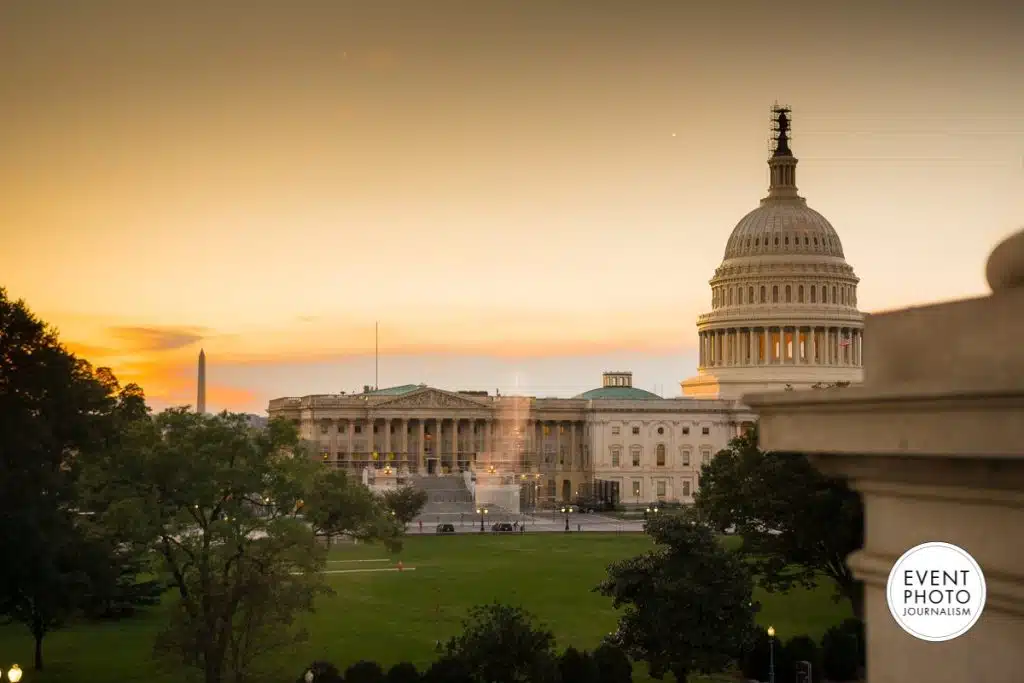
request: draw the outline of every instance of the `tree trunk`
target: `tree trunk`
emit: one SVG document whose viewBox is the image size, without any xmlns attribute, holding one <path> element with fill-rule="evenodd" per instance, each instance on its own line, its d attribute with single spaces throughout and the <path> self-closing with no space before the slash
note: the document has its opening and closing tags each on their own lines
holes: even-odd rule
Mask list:
<svg viewBox="0 0 1024 683">
<path fill-rule="evenodd" d="M 41 632 L 34 632 L 34 667 L 36 671 L 42 671 L 44 667 L 43 663 L 42 646 L 43 638 L 45 634 Z"/>
</svg>

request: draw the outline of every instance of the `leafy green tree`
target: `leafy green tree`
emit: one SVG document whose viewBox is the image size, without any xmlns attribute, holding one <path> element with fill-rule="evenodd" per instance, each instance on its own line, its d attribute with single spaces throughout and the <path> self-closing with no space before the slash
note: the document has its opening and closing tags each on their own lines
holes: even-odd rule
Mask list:
<svg viewBox="0 0 1024 683">
<path fill-rule="evenodd" d="M 428 495 L 426 491 L 410 486 L 404 486 L 385 491 L 382 496 L 385 505 L 399 523 L 404 527 L 411 523 L 422 510 L 428 501 Z"/>
<path fill-rule="evenodd" d="M 121 427 L 146 411 L 140 388 L 134 385 L 121 389 L 110 370 L 96 369 L 67 351 L 60 343 L 56 332 L 32 314 L 23 301 L 12 301 L 0 287 L 0 539 L 13 556 L 0 564 L 0 618 L 21 622 L 29 628 L 35 641 L 34 665 L 37 670 L 43 669 L 42 643 L 47 633 L 62 626 L 82 605 L 104 575 L 121 558 L 98 555 L 104 546 L 94 546 L 84 518 L 78 514 L 77 483 L 78 460 L 117 439 Z"/>
<path fill-rule="evenodd" d="M 701 484 L 695 499 L 701 517 L 720 530 L 735 525 L 736 532 L 742 539 L 741 551 L 749 558 L 762 586 L 768 591 L 785 591 L 797 585 L 812 589 L 823 574 L 834 580 L 837 592 L 836 599 L 848 599 L 856 616 L 863 615 L 862 588 L 846 564 L 846 557 L 861 547 L 863 539 L 863 512 L 859 496 L 842 480 L 824 476 L 813 467 L 805 455 L 760 451 L 757 428 L 731 441 L 701 472 Z"/>
<path fill-rule="evenodd" d="M 612 598 L 614 608 L 625 608 L 613 640 L 635 660 L 646 661 L 652 676 L 659 678 L 670 672 L 681 683 L 694 673 L 715 673 L 723 671 L 747 650 L 755 636 L 754 616 L 758 608 L 752 600 L 753 582 L 746 564 L 739 555 L 723 547 L 712 531 L 688 511 L 655 518 L 646 523 L 645 530 L 660 547 L 643 555 L 610 565 L 607 579 L 595 589 Z"/>
<path fill-rule="evenodd" d="M 167 410 L 151 420 L 135 422 L 101 457 L 87 463 L 88 497 L 102 524 L 128 542 L 156 552 L 178 597 L 170 623 L 158 640 L 158 650 L 198 670 L 206 683 L 243 679 L 254 671 L 261 655 L 299 640 L 304 634 L 294 626 L 295 616 L 312 609 L 315 596 L 327 590 L 321 575 L 327 553 L 299 512 L 304 495 L 316 489 L 319 467 L 299 450 L 296 429 L 284 420 L 273 420 L 265 430 L 250 430 L 245 415 L 200 415 L 182 408 Z M 356 499 L 363 485 L 345 481 L 341 498 Z M 351 515 L 366 516 L 367 510 L 352 510 Z M 347 521 L 339 516 L 334 523 L 344 525 Z"/>
<path fill-rule="evenodd" d="M 448 656 L 462 663 L 474 683 L 545 683 L 557 681 L 558 671 L 554 634 L 537 623 L 533 615 L 519 607 L 494 603 L 471 608 L 462 633 L 449 641 L 446 648 Z"/>
<path fill-rule="evenodd" d="M 312 527 L 315 534 L 328 540 L 341 536 L 361 541 L 379 541 L 392 551 L 401 550 L 403 529 L 387 508 L 383 500 L 359 481 L 349 476 L 345 470 L 316 467 L 310 488 L 298 505 L 303 517 Z"/>
</svg>

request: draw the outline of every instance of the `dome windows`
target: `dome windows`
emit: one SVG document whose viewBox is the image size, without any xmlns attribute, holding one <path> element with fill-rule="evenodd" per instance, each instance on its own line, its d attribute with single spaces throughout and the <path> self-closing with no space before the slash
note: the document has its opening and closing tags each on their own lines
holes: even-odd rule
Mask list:
<svg viewBox="0 0 1024 683">
<path fill-rule="evenodd" d="M 755 303 L 754 296 L 754 289 L 751 285 L 748 289 L 748 302 L 752 304 Z"/>
<path fill-rule="evenodd" d="M 818 289 L 812 285 L 809 290 L 810 296 L 810 303 L 817 303 L 817 298 L 816 294 Z"/>
<path fill-rule="evenodd" d="M 786 284 L 785 289 L 785 302 L 787 303 L 791 303 L 792 301 L 791 290 L 791 286 Z"/>
<path fill-rule="evenodd" d="M 777 285 L 775 285 L 774 287 L 773 285 L 772 299 L 772 303 L 778 303 L 779 301 L 779 289 Z"/>
<path fill-rule="evenodd" d="M 760 302 L 765 304 L 766 300 L 766 287 L 761 285 L 760 290 Z"/>
<path fill-rule="evenodd" d="M 804 303 L 804 286 L 799 284 L 797 292 L 798 298 L 798 303 Z"/>
</svg>

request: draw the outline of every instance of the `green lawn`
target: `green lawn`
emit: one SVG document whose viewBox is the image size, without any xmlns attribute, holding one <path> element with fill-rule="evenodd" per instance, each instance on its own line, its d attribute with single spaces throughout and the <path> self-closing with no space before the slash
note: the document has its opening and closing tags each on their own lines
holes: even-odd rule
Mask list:
<svg viewBox="0 0 1024 683">
<path fill-rule="evenodd" d="M 556 634 L 559 647 L 593 648 L 603 635 L 614 629 L 616 618 L 608 600 L 590 590 L 603 578 L 607 564 L 651 548 L 649 538 L 641 534 L 541 534 L 499 536 L 470 534 L 448 537 L 408 537 L 400 559 L 411 571 L 330 574 L 328 582 L 337 594 L 320 599 L 316 613 L 302 618 L 310 639 L 290 652 L 275 655 L 273 664 L 289 676 L 273 680 L 290 681 L 312 659 L 327 659 L 342 668 L 360 659 L 371 659 L 387 666 L 406 659 L 422 666 L 434 659 L 434 643 L 457 633 L 466 610 L 473 605 L 495 600 L 521 605 L 538 616 Z M 26 670 L 26 683 L 72 683 L 108 681 L 158 683 L 182 680 L 181 672 L 159 672 L 151 659 L 152 643 L 163 617 L 159 608 L 142 617 L 106 624 L 83 623 L 47 636 L 43 646 L 47 669 L 41 676 Z M 830 585 L 811 591 L 796 590 L 786 595 L 757 594 L 762 603 L 761 624 L 773 624 L 782 640 L 802 632 L 817 638 L 829 627 L 849 615 L 846 606 L 832 603 Z M 329 570 L 394 566 L 395 559 L 379 547 L 346 545 L 333 550 Z M 0 626 L 0 667 L 18 661 L 25 669 L 31 664 L 32 641 L 22 625 Z M 381 559 L 385 562 L 352 562 Z"/>
</svg>

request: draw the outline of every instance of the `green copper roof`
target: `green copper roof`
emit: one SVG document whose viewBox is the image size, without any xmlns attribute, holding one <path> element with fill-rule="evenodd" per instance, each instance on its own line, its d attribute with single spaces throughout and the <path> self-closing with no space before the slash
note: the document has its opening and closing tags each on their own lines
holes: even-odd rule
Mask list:
<svg viewBox="0 0 1024 683">
<path fill-rule="evenodd" d="M 384 396 L 397 396 L 406 394 L 419 389 L 423 388 L 423 385 L 411 384 L 384 388 L 368 392 L 367 395 Z"/>
<path fill-rule="evenodd" d="M 618 387 L 610 386 L 593 389 L 578 395 L 573 398 L 594 400 L 603 399 L 636 400 L 662 399 L 662 397 L 648 391 L 632 387 Z"/>
</svg>

